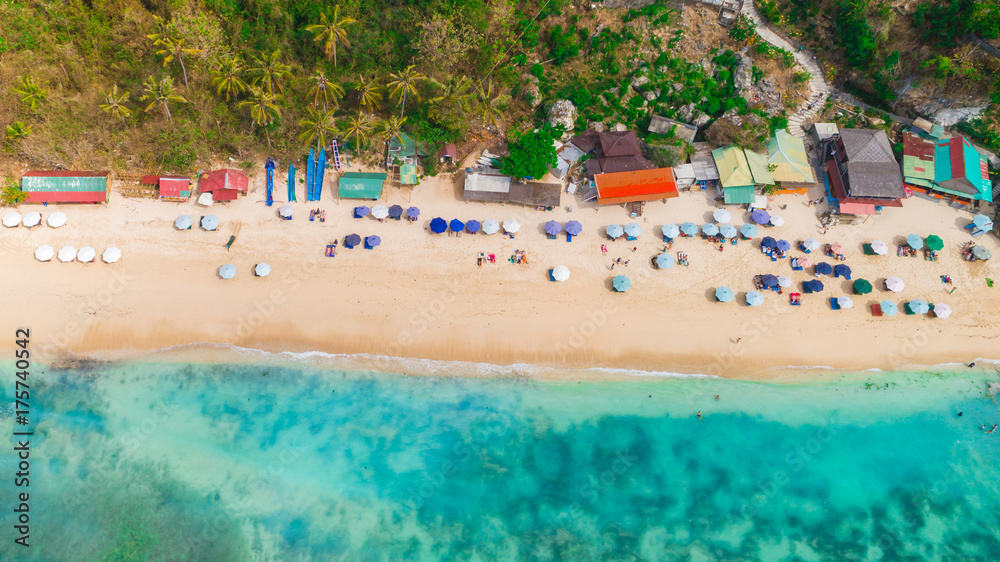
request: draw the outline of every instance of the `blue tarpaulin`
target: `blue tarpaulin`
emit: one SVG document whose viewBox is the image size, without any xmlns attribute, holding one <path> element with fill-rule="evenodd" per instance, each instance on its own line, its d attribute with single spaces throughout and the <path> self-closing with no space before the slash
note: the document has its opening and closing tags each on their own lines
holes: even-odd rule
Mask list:
<svg viewBox="0 0 1000 562">
<path fill-rule="evenodd" d="M 269 207 L 273 205 L 273 184 L 275 163 L 273 159 L 268 158 L 265 165 L 266 171 L 266 206 Z"/>
<path fill-rule="evenodd" d="M 290 164 L 289 166 L 288 179 L 288 202 L 296 202 L 295 189 L 295 175 L 296 169 L 294 165 Z"/>
</svg>

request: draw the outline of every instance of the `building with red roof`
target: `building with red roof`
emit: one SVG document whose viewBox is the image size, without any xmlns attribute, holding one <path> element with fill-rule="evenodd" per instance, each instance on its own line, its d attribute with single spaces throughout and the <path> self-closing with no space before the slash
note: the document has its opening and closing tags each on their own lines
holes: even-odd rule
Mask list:
<svg viewBox="0 0 1000 562">
<path fill-rule="evenodd" d="M 623 172 L 598 174 L 594 176 L 598 197 L 598 205 L 620 204 L 644 201 L 660 200 L 679 196 L 675 177 L 672 168 L 659 168 Z"/>
<path fill-rule="evenodd" d="M 247 194 L 249 182 L 245 174 L 237 170 L 231 169 L 222 169 L 209 172 L 202 175 L 200 180 L 199 189 L 202 193 L 212 193 L 214 201 L 227 201 L 236 200 L 240 193 Z"/>
</svg>

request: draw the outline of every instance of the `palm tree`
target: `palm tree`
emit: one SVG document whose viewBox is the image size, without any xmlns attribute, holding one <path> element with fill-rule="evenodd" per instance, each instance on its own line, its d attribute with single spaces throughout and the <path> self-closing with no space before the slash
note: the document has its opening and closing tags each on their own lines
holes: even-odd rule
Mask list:
<svg viewBox="0 0 1000 562">
<path fill-rule="evenodd" d="M 30 110 L 34 112 L 39 108 L 40 104 L 47 99 L 47 92 L 36 83 L 33 78 L 29 76 L 21 77 L 19 86 L 13 89 L 14 93 L 18 94 L 21 98 L 22 103 L 27 104 Z"/>
<path fill-rule="evenodd" d="M 105 94 L 106 99 L 106 103 L 99 105 L 100 109 L 112 116 L 124 122 L 132 116 L 132 110 L 125 105 L 129 101 L 130 95 L 128 92 L 119 93 L 117 85 L 114 85 L 113 90 Z"/>
<path fill-rule="evenodd" d="M 280 81 L 291 75 L 291 68 L 280 61 L 280 51 L 276 50 L 270 54 L 264 53 L 253 57 L 253 65 L 250 71 L 253 78 L 252 85 L 262 88 L 272 95 L 283 94 L 283 87 Z"/>
<path fill-rule="evenodd" d="M 367 79 L 359 75 L 359 82 L 355 89 L 359 94 L 359 109 L 365 109 L 370 112 L 374 112 L 374 109 L 377 107 L 383 96 L 382 92 L 383 88 L 372 79 Z"/>
<path fill-rule="evenodd" d="M 346 17 L 338 20 L 340 7 L 339 4 L 334 6 L 334 12 L 332 18 L 328 19 L 325 13 L 321 13 L 321 19 L 320 23 L 307 26 L 305 29 L 314 34 L 314 41 L 317 43 L 323 43 L 323 49 L 328 60 L 332 59 L 336 68 L 337 64 L 337 46 L 338 42 L 349 48 L 351 44 L 347 38 L 346 30 L 348 26 L 356 22 L 354 18 Z"/>
<path fill-rule="evenodd" d="M 13 141 L 27 137 L 31 132 L 31 125 L 19 121 L 15 121 L 6 126 L 6 137 Z"/>
<path fill-rule="evenodd" d="M 395 140 L 402 145 L 402 127 L 408 118 L 393 116 L 385 120 L 381 120 L 377 123 L 375 136 L 380 142 L 389 143 Z"/>
<path fill-rule="evenodd" d="M 260 127 L 264 128 L 268 144 L 270 146 L 269 134 L 266 127 L 274 122 L 280 115 L 280 109 L 276 102 L 280 100 L 282 96 L 279 94 L 273 94 L 262 88 L 258 87 L 252 87 L 250 91 L 250 95 L 249 99 L 239 102 L 238 107 L 248 107 L 252 123 Z"/>
<path fill-rule="evenodd" d="M 151 102 L 144 108 L 144 112 L 151 112 L 157 105 L 161 106 L 169 121 L 172 125 L 172 116 L 169 107 L 170 102 L 183 103 L 187 103 L 186 98 L 178 94 L 171 77 L 165 77 L 157 82 L 151 75 L 143 85 L 143 94 L 139 101 L 147 101 Z"/>
<path fill-rule="evenodd" d="M 410 65 L 401 72 L 390 74 L 391 81 L 388 84 L 390 98 L 400 98 L 402 106 L 401 113 L 401 117 L 404 113 L 407 94 L 411 94 L 419 100 L 419 96 L 416 85 L 426 79 L 426 75 L 414 70 L 415 65 Z"/>
<path fill-rule="evenodd" d="M 453 77 L 446 83 L 430 80 L 434 85 L 441 89 L 440 95 L 427 99 L 432 106 L 431 111 L 432 116 L 439 117 L 456 112 L 462 114 L 467 113 L 470 109 L 471 100 L 476 97 L 472 90 L 472 82 L 467 76 Z"/>
<path fill-rule="evenodd" d="M 490 81 L 485 88 L 481 82 L 478 93 L 480 105 L 480 116 L 484 127 L 493 126 L 499 128 L 501 127 L 502 109 L 509 99 L 509 95 L 495 91 L 494 84 Z"/>
<path fill-rule="evenodd" d="M 220 60 L 218 66 L 213 72 L 213 77 L 212 84 L 217 88 L 217 95 L 224 95 L 227 103 L 231 97 L 235 97 L 247 90 L 248 86 L 242 77 L 245 70 L 242 60 L 237 56 L 226 58 Z"/>
<path fill-rule="evenodd" d="M 188 78 L 186 72 L 186 67 L 183 58 L 184 55 L 191 55 L 203 52 L 201 49 L 184 48 L 185 39 L 175 38 L 165 34 L 151 34 L 146 36 L 153 41 L 153 45 L 161 48 L 155 53 L 163 57 L 163 67 L 165 67 L 176 58 L 181 67 L 185 83 L 185 88 L 189 90 Z"/>
<path fill-rule="evenodd" d="M 312 98 L 312 104 L 317 105 L 322 101 L 324 111 L 328 110 L 330 105 L 337 107 L 339 100 L 343 98 L 345 94 L 344 89 L 339 85 L 333 82 L 329 81 L 324 72 L 319 71 L 312 77 L 313 83 L 308 92 L 308 96 Z"/>
<path fill-rule="evenodd" d="M 349 118 L 347 125 L 339 132 L 349 140 L 353 139 L 354 145 L 358 148 L 365 146 L 374 128 L 374 119 L 370 114 L 364 113 L 359 113 L 358 115 Z"/>
<path fill-rule="evenodd" d="M 311 144 L 315 139 L 318 149 L 327 145 L 327 138 L 336 134 L 336 127 L 333 110 L 319 110 L 315 108 L 307 108 L 307 116 L 299 120 L 298 124 L 302 129 L 299 134 L 299 139 L 306 144 Z"/>
</svg>

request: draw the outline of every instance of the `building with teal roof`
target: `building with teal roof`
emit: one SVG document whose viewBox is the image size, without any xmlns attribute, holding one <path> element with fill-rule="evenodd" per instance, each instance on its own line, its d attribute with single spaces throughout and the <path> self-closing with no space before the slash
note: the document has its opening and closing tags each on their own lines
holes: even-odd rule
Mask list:
<svg viewBox="0 0 1000 562">
<path fill-rule="evenodd" d="M 903 172 L 905 182 L 910 185 L 924 188 L 942 194 L 946 194 L 963 200 L 992 202 L 992 187 L 989 178 L 987 158 L 976 150 L 966 138 L 959 136 L 937 140 L 924 138 L 908 132 L 904 137 Z"/>
</svg>

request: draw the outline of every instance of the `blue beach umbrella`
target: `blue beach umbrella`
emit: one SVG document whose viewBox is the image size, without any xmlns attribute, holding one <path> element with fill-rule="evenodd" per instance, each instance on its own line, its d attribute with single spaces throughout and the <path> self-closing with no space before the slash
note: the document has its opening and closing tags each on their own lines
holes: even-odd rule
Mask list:
<svg viewBox="0 0 1000 562">
<path fill-rule="evenodd" d="M 667 224 L 663 225 L 662 230 L 663 235 L 667 238 L 674 238 L 678 236 L 680 232 L 679 228 L 676 224 L 672 223 Z"/>
<path fill-rule="evenodd" d="M 771 288 L 775 287 L 779 285 L 778 278 L 771 274 L 767 274 L 762 276 L 761 280 L 762 284 L 766 287 Z"/>
<path fill-rule="evenodd" d="M 438 217 L 433 219 L 430 224 L 430 227 L 433 232 L 438 234 L 443 233 L 448 229 L 448 223 L 442 218 Z"/>
<path fill-rule="evenodd" d="M 977 214 L 973 220 L 973 225 L 978 229 L 987 229 L 992 227 L 993 222 L 988 216 L 981 214 Z"/>
<path fill-rule="evenodd" d="M 671 268 L 675 264 L 674 260 L 672 256 L 666 253 L 662 253 L 656 256 L 656 264 L 659 269 L 667 269 Z"/>
<path fill-rule="evenodd" d="M 189 215 L 180 215 L 175 221 L 175 227 L 179 230 L 186 230 L 191 228 L 193 224 L 193 218 Z"/>
<path fill-rule="evenodd" d="M 403 208 L 399 205 L 391 205 L 388 210 L 389 217 L 394 218 L 401 218 L 403 212 Z"/>
<path fill-rule="evenodd" d="M 356 217 L 363 217 L 369 215 L 371 211 L 368 206 L 357 206 L 354 211 Z"/>
<path fill-rule="evenodd" d="M 620 292 L 626 292 L 630 288 L 631 284 L 629 278 L 625 276 L 621 275 L 614 278 L 613 283 L 613 287 L 615 291 Z"/>
<path fill-rule="evenodd" d="M 766 248 L 777 248 L 777 242 L 774 238 L 770 237 L 764 237 L 761 241 L 761 247 Z"/>
<path fill-rule="evenodd" d="M 349 249 L 354 247 L 360 244 L 362 240 L 360 236 L 356 234 L 352 234 L 345 237 L 345 244 Z"/>
<path fill-rule="evenodd" d="M 213 231 L 217 230 L 219 224 L 219 220 L 217 216 L 213 214 L 214 215 L 208 215 L 202 218 L 200 224 L 202 228 L 206 230 Z"/>
<path fill-rule="evenodd" d="M 734 293 L 730 288 L 722 286 L 717 288 L 715 293 L 716 297 L 719 302 L 731 302 L 734 297 Z"/>
<path fill-rule="evenodd" d="M 833 267 L 833 271 L 836 276 L 845 278 L 850 281 L 852 272 L 848 266 L 844 264 L 839 264 Z"/>
<path fill-rule="evenodd" d="M 720 234 L 727 239 L 731 239 L 736 237 L 739 231 L 733 226 L 728 224 L 724 224 L 719 227 Z"/>
<path fill-rule="evenodd" d="M 760 292 L 756 291 L 749 291 L 746 296 L 746 301 L 748 306 L 757 307 L 762 306 L 764 300 L 764 296 Z"/>
<path fill-rule="evenodd" d="M 235 266 L 231 264 L 226 264 L 221 266 L 219 270 L 219 275 L 224 279 L 230 279 L 235 277 L 237 271 Z"/>
<path fill-rule="evenodd" d="M 368 248 L 372 248 L 376 247 L 380 245 L 381 241 L 380 237 L 376 235 L 372 235 L 365 238 L 365 243 Z"/>
<path fill-rule="evenodd" d="M 828 264 L 824 262 L 822 262 L 815 264 L 814 269 L 816 274 L 825 275 L 830 275 L 833 271 L 833 267 Z"/>
<path fill-rule="evenodd" d="M 743 236 L 749 239 L 755 238 L 758 234 L 758 230 L 756 226 L 747 222 L 740 227 L 740 231 Z"/>
<path fill-rule="evenodd" d="M 699 231 L 699 227 L 695 224 L 691 222 L 685 222 L 679 228 L 680 232 L 687 236 L 692 236 L 697 235 Z"/>
<path fill-rule="evenodd" d="M 887 299 L 880 302 L 880 306 L 883 313 L 888 316 L 893 316 L 897 315 L 898 311 L 897 305 L 892 301 Z"/>
<path fill-rule="evenodd" d="M 457 219 L 452 219 L 449 224 L 450 229 L 455 232 L 460 232 L 464 230 L 465 226 L 463 222 Z"/>
<path fill-rule="evenodd" d="M 414 206 L 410 206 L 406 211 L 406 214 L 408 218 L 414 219 L 418 218 L 420 214 L 420 209 Z"/>
<path fill-rule="evenodd" d="M 803 287 L 810 292 L 821 292 L 824 288 L 823 283 L 818 280 L 811 280 L 803 282 Z"/>
<path fill-rule="evenodd" d="M 642 228 L 636 223 L 630 223 L 624 226 L 624 231 L 626 236 L 634 238 L 640 236 L 642 232 Z"/>
<path fill-rule="evenodd" d="M 707 223 L 703 225 L 701 229 L 703 234 L 707 236 L 713 236 L 718 235 L 720 231 L 718 226 L 711 223 Z"/>
<path fill-rule="evenodd" d="M 786 240 L 782 239 L 776 242 L 776 248 L 783 252 L 789 251 L 792 245 Z"/>
<path fill-rule="evenodd" d="M 555 236 L 559 234 L 562 230 L 562 225 L 558 222 L 554 220 L 551 220 L 546 222 L 544 226 L 544 230 L 547 234 L 551 236 Z"/>
<path fill-rule="evenodd" d="M 906 239 L 908 245 L 915 250 L 919 250 L 924 246 L 923 239 L 919 236 L 915 234 L 909 234 Z"/>
<path fill-rule="evenodd" d="M 622 226 L 617 224 L 611 224 L 606 227 L 606 233 L 608 237 L 612 239 L 616 239 L 620 237 L 624 234 L 624 230 Z"/>
<path fill-rule="evenodd" d="M 474 234 L 478 232 L 481 228 L 481 223 L 476 220 L 470 220 L 466 222 L 465 228 L 468 232 Z"/>
<path fill-rule="evenodd" d="M 755 223 L 760 224 L 767 224 L 770 220 L 770 215 L 766 211 L 757 209 L 751 213 L 751 218 Z"/>
<path fill-rule="evenodd" d="M 582 231 L 582 224 L 574 220 L 572 220 L 565 223 L 564 227 L 567 233 L 573 236 L 579 235 Z"/>
<path fill-rule="evenodd" d="M 907 307 L 913 312 L 917 314 L 925 314 L 929 312 L 930 308 L 929 304 L 925 301 L 921 299 L 916 299 L 908 302 Z"/>
<path fill-rule="evenodd" d="M 727 223 L 731 221 L 731 215 L 729 211 L 725 209 L 718 209 L 713 212 L 713 218 L 716 222 L 721 223 Z"/>
</svg>

